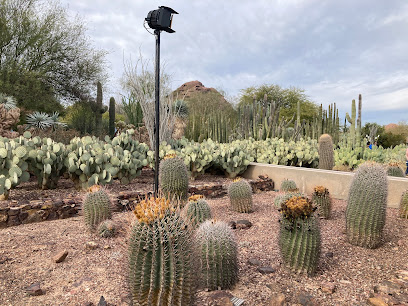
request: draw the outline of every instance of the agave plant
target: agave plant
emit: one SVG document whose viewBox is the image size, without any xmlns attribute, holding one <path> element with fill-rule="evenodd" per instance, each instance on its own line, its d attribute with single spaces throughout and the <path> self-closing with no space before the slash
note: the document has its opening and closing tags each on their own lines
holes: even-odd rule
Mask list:
<svg viewBox="0 0 408 306">
<path fill-rule="evenodd" d="M 176 100 L 174 104 L 174 112 L 176 116 L 180 118 L 185 119 L 188 117 L 189 112 L 187 104 L 184 100 Z"/>
<path fill-rule="evenodd" d="M 0 104 L 3 104 L 7 111 L 8 110 L 13 109 L 17 107 L 15 98 L 11 96 L 7 96 L 6 94 L 0 93 Z"/>
<path fill-rule="evenodd" d="M 63 122 L 59 122 L 59 114 L 58 112 L 54 112 L 50 117 L 52 121 L 52 126 L 54 127 L 59 126 L 66 127 L 67 125 L 67 124 Z"/>
<path fill-rule="evenodd" d="M 41 129 L 46 129 L 52 126 L 53 126 L 53 120 L 50 115 L 47 114 L 43 112 L 40 112 L 36 111 L 31 114 L 27 115 L 26 119 L 27 121 L 28 126 L 31 127 Z"/>
</svg>

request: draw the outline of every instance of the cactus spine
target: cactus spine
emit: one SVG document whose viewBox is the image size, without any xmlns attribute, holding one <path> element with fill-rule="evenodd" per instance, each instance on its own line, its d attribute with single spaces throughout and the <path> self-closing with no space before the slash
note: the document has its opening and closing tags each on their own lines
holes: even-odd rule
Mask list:
<svg viewBox="0 0 408 306">
<path fill-rule="evenodd" d="M 298 189 L 295 182 L 294 181 L 289 179 L 284 179 L 281 184 L 280 191 L 285 192 L 297 192 L 298 190 Z"/>
<path fill-rule="evenodd" d="M 387 177 L 385 171 L 381 165 L 373 162 L 366 162 L 358 168 L 352 181 L 350 187 L 346 212 L 346 225 L 347 239 L 351 244 L 369 248 L 376 248 L 380 243 L 386 219 L 386 210 L 388 190 L 388 186 Z"/>
<path fill-rule="evenodd" d="M 400 217 L 403 218 L 408 219 L 408 190 L 404 191 L 401 197 L 400 204 Z"/>
<path fill-rule="evenodd" d="M 102 189 L 98 186 L 94 186 L 90 188 L 90 189 L 83 203 L 83 213 L 85 222 L 89 229 L 94 230 L 103 220 L 110 219 L 112 214 L 111 209 L 111 202 L 108 195 L 104 189 Z"/>
<path fill-rule="evenodd" d="M 115 135 L 115 100 L 112 96 L 110 99 L 109 108 L 109 135 L 112 139 Z"/>
<path fill-rule="evenodd" d="M 200 261 L 200 270 L 201 274 L 200 281 L 200 287 L 206 288 L 210 290 L 216 290 L 219 286 L 222 289 L 229 289 L 238 281 L 238 276 L 237 245 L 234 234 L 227 224 L 221 221 L 212 221 L 208 220 L 201 224 L 196 233 L 196 249 L 201 252 Z"/>
<path fill-rule="evenodd" d="M 297 273 L 306 273 L 310 275 L 314 274 L 319 260 L 321 249 L 320 229 L 318 219 L 314 217 L 313 212 L 315 209 L 312 204 L 307 198 L 301 197 L 293 197 L 282 204 L 280 211 L 283 217 L 280 224 L 279 244 L 284 264 L 291 270 Z"/>
<path fill-rule="evenodd" d="M 211 209 L 210 207 L 203 197 L 203 196 L 200 195 L 190 196 L 188 203 L 186 207 L 186 213 L 188 220 L 190 220 L 193 226 L 196 227 L 208 219 L 211 219 Z"/>
<path fill-rule="evenodd" d="M 160 162 L 159 173 L 159 182 L 162 193 L 167 197 L 174 197 L 181 200 L 187 200 L 188 190 L 188 182 L 189 184 L 188 172 L 183 160 L 179 158 L 174 155 L 168 155 Z"/>
<path fill-rule="evenodd" d="M 191 228 L 182 219 L 169 200 L 157 197 L 156 199 L 150 198 L 144 200 L 136 207 L 134 212 L 137 219 L 131 231 L 129 246 L 129 285 L 134 305 L 154 306 L 181 305 L 191 305 L 195 288 L 193 262 L 191 255 L 193 250 L 192 245 L 193 241 Z"/>
<path fill-rule="evenodd" d="M 312 202 L 316 205 L 318 212 L 319 216 L 320 216 L 327 219 L 330 218 L 332 206 L 332 201 L 330 197 L 328 189 L 323 186 L 316 186 L 313 193 L 312 198 Z"/>
<path fill-rule="evenodd" d="M 245 180 L 239 178 L 232 183 L 228 188 L 228 193 L 230 201 L 231 208 L 235 211 L 242 213 L 248 213 L 252 211 L 252 189 L 249 183 Z"/>
<path fill-rule="evenodd" d="M 319 153 L 319 163 L 318 168 L 321 169 L 331 170 L 334 166 L 334 153 L 332 137 L 328 134 L 324 134 L 319 137 L 319 145 L 318 149 Z"/>
</svg>

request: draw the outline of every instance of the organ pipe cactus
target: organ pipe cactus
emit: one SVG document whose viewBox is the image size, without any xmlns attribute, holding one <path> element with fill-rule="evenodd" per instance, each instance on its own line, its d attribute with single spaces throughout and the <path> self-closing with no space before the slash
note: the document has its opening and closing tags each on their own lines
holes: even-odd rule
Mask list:
<svg viewBox="0 0 408 306">
<path fill-rule="evenodd" d="M 186 213 L 186 217 L 190 220 L 193 226 L 196 227 L 200 225 L 203 222 L 208 219 L 211 219 L 211 209 L 207 202 L 205 200 L 202 195 L 195 195 L 190 197 L 189 198 L 188 203 L 185 209 Z"/>
<path fill-rule="evenodd" d="M 318 212 L 319 216 L 320 216 L 327 219 L 330 218 L 332 206 L 332 201 L 330 197 L 328 189 L 323 186 L 316 186 L 313 193 L 312 198 L 313 203 L 316 205 Z"/>
<path fill-rule="evenodd" d="M 229 185 L 228 189 L 228 193 L 232 210 L 242 213 L 248 213 L 252 211 L 252 202 L 253 204 L 252 195 L 252 189 L 249 183 L 245 180 L 239 178 Z"/>
<path fill-rule="evenodd" d="M 134 213 L 137 219 L 131 230 L 129 245 L 129 287 L 134 305 L 154 306 L 181 305 L 191 305 L 194 294 L 195 286 L 193 260 L 192 228 L 181 218 L 177 210 L 169 199 L 158 197 L 154 199 L 149 197 L 136 206 Z"/>
<path fill-rule="evenodd" d="M 234 234 L 229 226 L 225 222 L 219 221 L 208 220 L 201 224 L 196 233 L 195 239 L 196 243 L 196 249 L 201 253 L 199 257 L 200 269 L 200 287 L 210 289 L 208 290 L 229 289 L 237 282 L 238 278 L 237 244 Z"/>
<path fill-rule="evenodd" d="M 109 197 L 105 190 L 99 186 L 95 185 L 90 188 L 88 193 L 83 203 L 83 207 L 82 207 L 85 223 L 90 230 L 93 230 L 103 221 L 111 218 L 112 213 L 111 208 L 111 202 Z"/>
<path fill-rule="evenodd" d="M 408 219 L 408 190 L 407 190 L 405 191 L 404 191 L 401 197 L 400 204 L 400 208 L 399 206 L 400 212 L 400 217 L 403 218 Z"/>
<path fill-rule="evenodd" d="M 383 167 L 379 164 L 372 162 L 366 162 L 358 168 L 353 178 L 349 191 L 346 213 L 346 227 L 347 239 L 351 244 L 361 246 L 367 248 L 375 248 L 380 244 L 386 219 L 386 212 L 388 189 L 387 175 Z"/>
<path fill-rule="evenodd" d="M 328 134 L 324 134 L 320 136 L 319 141 L 319 163 L 318 168 L 321 169 L 331 170 L 334 166 L 334 153 L 332 137 Z"/>
<path fill-rule="evenodd" d="M 182 201 L 187 200 L 188 192 L 188 185 L 189 181 L 187 169 L 182 159 L 177 157 L 174 153 L 173 155 L 168 155 L 160 162 L 159 173 L 159 183 L 161 191 L 166 197 L 175 198 L 182 200 Z"/>
<path fill-rule="evenodd" d="M 321 238 L 318 220 L 313 214 L 315 208 L 307 198 L 303 197 L 293 197 L 282 204 L 280 211 L 282 215 L 282 219 L 280 223 L 279 245 L 284 265 L 296 273 L 305 273 L 311 275 L 316 271 L 321 251 Z"/>
</svg>

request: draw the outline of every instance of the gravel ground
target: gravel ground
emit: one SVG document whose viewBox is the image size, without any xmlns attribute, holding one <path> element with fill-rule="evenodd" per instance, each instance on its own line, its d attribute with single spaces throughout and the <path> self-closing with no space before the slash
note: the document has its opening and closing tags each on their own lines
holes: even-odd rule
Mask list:
<svg viewBox="0 0 408 306">
<path fill-rule="evenodd" d="M 374 286 L 384 280 L 392 278 L 396 270 L 408 270 L 408 248 L 407 243 L 408 221 L 398 218 L 398 210 L 388 208 L 384 242 L 378 249 L 370 250 L 350 245 L 345 241 L 345 201 L 334 200 L 332 220 L 321 220 L 322 246 L 322 255 L 317 273 L 313 278 L 289 273 L 282 267 L 278 245 L 279 214 L 272 204 L 277 192 L 265 192 L 254 195 L 254 213 L 242 214 L 230 211 L 227 197 L 208 200 L 216 219 L 228 222 L 246 219 L 252 222 L 252 228 L 235 230 L 239 248 L 239 282 L 232 291 L 212 292 L 198 291 L 196 305 L 216 305 L 215 294 L 230 294 L 245 300 L 245 305 L 269 305 L 268 299 L 279 293 L 284 294 L 287 305 L 300 304 L 300 298 L 312 299 L 319 305 L 366 305 L 366 301 Z M 102 239 L 87 232 L 81 217 L 22 225 L 0 230 L 0 305 L 85 305 L 90 302 L 96 305 L 102 295 L 110 305 L 129 305 L 126 286 L 126 264 L 127 234 L 133 219 L 132 213 L 116 213 L 113 218 L 121 225 L 119 236 L 109 239 Z M 263 266 L 275 268 L 275 273 L 263 274 L 257 271 L 258 267 L 249 264 L 248 259 L 258 259 Z M 34 283 L 39 283 L 45 294 L 38 296 L 29 296 L 24 289 Z M 68 250 L 68 257 L 61 263 L 55 263 L 51 258 L 62 250 Z M 88 241 L 95 241 L 99 246 L 93 250 L 86 247 Z M 327 293 L 326 287 L 336 288 L 334 293 Z"/>
</svg>

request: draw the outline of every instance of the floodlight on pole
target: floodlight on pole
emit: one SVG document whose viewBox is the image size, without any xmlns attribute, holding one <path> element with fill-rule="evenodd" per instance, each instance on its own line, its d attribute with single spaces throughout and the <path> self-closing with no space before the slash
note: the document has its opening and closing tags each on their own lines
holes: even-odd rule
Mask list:
<svg viewBox="0 0 408 306">
<path fill-rule="evenodd" d="M 170 33 L 176 32 L 170 27 L 172 26 L 173 14 L 179 14 L 174 10 L 165 6 L 160 6 L 159 9 L 150 11 L 145 19 L 145 20 L 150 28 L 154 29 L 154 34 L 156 39 L 155 78 L 155 125 L 154 129 L 155 133 L 155 165 L 154 188 L 154 197 L 157 197 L 159 181 L 158 179 L 159 169 L 159 137 L 160 115 L 160 32 L 163 31 Z"/>
</svg>

